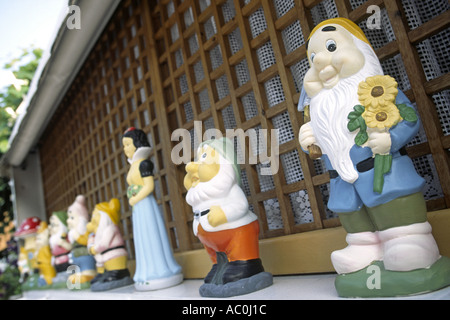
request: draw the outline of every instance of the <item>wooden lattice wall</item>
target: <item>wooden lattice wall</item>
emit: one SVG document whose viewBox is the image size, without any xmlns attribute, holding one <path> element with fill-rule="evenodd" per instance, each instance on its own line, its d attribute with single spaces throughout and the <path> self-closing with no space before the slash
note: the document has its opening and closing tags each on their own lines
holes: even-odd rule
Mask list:
<svg viewBox="0 0 450 320">
<path fill-rule="evenodd" d="M 415 12 L 411 7 L 420 1 L 373 0 L 369 1 L 257 0 L 185 0 L 137 1 L 125 0 L 119 7 L 64 98 L 42 137 L 39 145 L 47 213 L 67 208 L 78 194 L 86 194 L 90 210 L 97 203 L 118 197 L 122 206 L 122 227 L 133 259 L 131 209 L 126 200 L 126 176 L 128 165 L 122 151 L 121 135 L 128 126 L 136 126 L 148 133 L 153 149 L 151 157 L 155 165 L 155 194 L 166 221 L 174 250 L 180 253 L 202 247 L 192 232 L 193 215 L 184 198 L 186 191 L 183 186 L 184 165 L 175 165 L 171 160 L 171 150 L 178 142 L 170 140 L 173 131 L 181 127 L 194 133 L 194 121 L 201 121 L 203 130 L 216 128 L 225 133 L 225 129 L 278 129 L 280 141 L 280 163 L 277 175 L 267 176 L 260 175 L 261 163 L 246 163 L 241 165 L 244 189 L 252 209 L 259 216 L 262 239 L 339 226 L 338 216 L 326 209 L 329 176 L 320 160 L 311 160 L 301 151 L 297 138 L 304 116 L 296 110 L 302 78 L 308 67 L 306 58 L 305 41 L 314 25 L 324 19 L 336 16 L 347 17 L 362 26 L 383 63 L 386 73 L 400 77 L 399 86 L 416 105 L 423 122 L 422 134 L 406 147 L 420 173 L 426 176 L 429 187 L 426 193 L 428 209 L 433 210 L 450 207 L 449 131 L 450 75 L 448 68 L 450 11 L 446 0 L 430 14 L 429 8 L 418 4 L 423 20 L 412 22 Z M 435 43 L 447 43 L 430 65 L 439 64 L 441 72 L 429 75 L 424 44 L 430 43 L 433 50 L 438 51 Z M 370 30 L 365 28 L 370 5 L 377 5 L 381 10 L 383 30 Z M 254 145 L 246 138 L 245 158 Z"/>
</svg>

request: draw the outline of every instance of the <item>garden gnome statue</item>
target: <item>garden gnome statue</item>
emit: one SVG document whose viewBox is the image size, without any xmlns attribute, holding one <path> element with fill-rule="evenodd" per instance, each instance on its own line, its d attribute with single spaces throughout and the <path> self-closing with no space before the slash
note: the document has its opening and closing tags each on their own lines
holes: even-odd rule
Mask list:
<svg viewBox="0 0 450 320">
<path fill-rule="evenodd" d="M 51 264 L 52 260 L 52 256 L 50 247 L 49 242 L 49 229 L 47 223 L 44 221 L 42 221 L 38 228 L 36 239 L 36 252 L 37 266 L 39 270 L 39 274 L 40 276 L 38 282 L 38 287 L 44 287 L 52 284 L 53 279 L 56 275 L 56 271 L 53 265 Z"/>
<path fill-rule="evenodd" d="M 25 261 L 21 263 L 24 266 L 23 270 L 27 270 L 29 274 L 23 276 L 22 290 L 30 290 L 34 289 L 38 287 L 39 275 L 39 271 L 37 263 L 36 254 L 36 240 L 37 232 L 39 228 L 41 221 L 38 217 L 29 217 L 23 221 L 20 225 L 18 230 L 14 234 L 14 236 L 20 239 L 23 239 L 23 247 L 20 249 L 25 253 L 26 259 Z"/>
<path fill-rule="evenodd" d="M 69 253 L 72 248 L 72 244 L 68 241 L 67 236 L 68 231 L 67 224 L 67 211 L 54 211 L 49 220 L 50 237 L 49 242 L 53 258 L 53 264 L 56 270 L 56 275 L 52 282 L 52 288 L 66 288 L 66 283 L 68 276 L 67 270 L 69 266 Z"/>
<path fill-rule="evenodd" d="M 183 281 L 182 267 L 175 260 L 162 215 L 153 193 L 154 189 L 153 164 L 149 158 L 151 151 L 148 139 L 144 131 L 131 127 L 124 134 L 122 140 L 125 154 L 130 164 L 130 168 L 127 175 L 127 182 L 129 186 L 127 192 L 129 203 L 132 208 L 133 235 L 134 239 L 136 262 L 136 270 L 133 278 L 136 290 L 140 291 L 155 290 L 177 285 Z"/>
<path fill-rule="evenodd" d="M 90 287 L 90 281 L 95 277 L 96 273 L 95 260 L 93 256 L 88 253 L 87 245 L 89 234 L 87 230 L 87 225 L 89 221 L 89 214 L 86 205 L 86 198 L 82 195 L 78 195 L 72 205 L 68 209 L 68 215 L 67 224 L 69 229 L 68 238 L 73 247 L 69 256 L 69 262 L 78 266 L 80 274 L 74 274 L 69 277 L 69 279 L 73 284 L 78 283 L 83 287 Z"/>
<path fill-rule="evenodd" d="M 204 284 L 200 288 L 200 295 L 210 297 L 227 297 L 245 294 L 259 290 L 271 285 L 273 281 L 270 273 L 265 272 L 259 255 L 259 224 L 256 215 L 250 211 L 246 197 L 240 186 L 240 170 L 232 141 L 227 138 L 220 138 L 206 141 L 199 146 L 197 153 L 197 160 L 186 165 L 187 174 L 184 179 L 184 185 L 188 191 L 186 197 L 187 203 L 192 206 L 194 214 L 193 231 L 203 244 L 213 263 L 213 267 L 204 280 Z"/>
<path fill-rule="evenodd" d="M 96 205 L 90 222 L 87 226 L 88 233 L 93 234 L 88 244 L 89 252 L 96 257 L 97 270 L 104 269 L 103 273 L 99 273 L 91 282 L 91 291 L 104 291 L 128 285 L 133 283 L 127 266 L 128 254 L 125 247 L 125 243 L 122 236 L 118 225 L 120 221 L 120 203 L 118 199 L 114 198 L 107 202 L 103 202 Z"/>
<path fill-rule="evenodd" d="M 330 174 L 330 197 L 328 203 L 329 209 L 338 213 L 342 225 L 347 232 L 347 247 L 333 252 L 330 259 L 339 275 L 335 283 L 339 296 L 390 296 L 414 294 L 438 289 L 450 285 L 450 259 L 440 255 L 428 221 L 425 201 L 421 191 L 426 181 L 416 173 L 412 160 L 405 154 L 404 147 L 418 133 L 420 121 L 414 108 L 403 92 L 397 89 L 397 84 L 393 78 L 384 75 L 381 65 L 367 38 L 359 27 L 348 19 L 334 18 L 321 23 L 313 29 L 307 43 L 307 51 L 310 67 L 304 78 L 299 110 L 308 105 L 310 121 L 300 126 L 299 141 L 303 150 L 316 153 L 318 148 L 323 154 L 322 158 Z M 380 272 L 375 284 L 376 290 L 367 285 L 370 269 Z"/>
</svg>

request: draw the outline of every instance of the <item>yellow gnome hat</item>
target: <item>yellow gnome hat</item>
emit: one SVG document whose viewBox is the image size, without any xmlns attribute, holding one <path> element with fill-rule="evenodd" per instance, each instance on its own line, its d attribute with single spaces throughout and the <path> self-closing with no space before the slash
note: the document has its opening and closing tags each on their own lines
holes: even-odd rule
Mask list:
<svg viewBox="0 0 450 320">
<path fill-rule="evenodd" d="M 96 209 L 97 209 L 107 214 L 115 225 L 117 225 L 120 219 L 120 203 L 118 199 L 117 198 L 113 198 L 108 202 L 103 202 L 96 205 Z"/>
<path fill-rule="evenodd" d="M 40 225 L 39 225 L 37 233 L 38 233 L 38 234 L 43 232 L 44 231 L 48 228 L 48 226 L 47 222 L 43 221 L 41 221 Z"/>
<path fill-rule="evenodd" d="M 361 28 L 352 21 L 346 18 L 342 18 L 341 17 L 337 18 L 333 18 L 325 20 L 320 23 L 316 26 L 314 27 L 309 36 L 308 41 L 314 33 L 321 28 L 327 25 L 332 24 L 336 24 L 342 26 L 356 37 L 370 45 L 370 42 L 369 42 Z"/>
</svg>

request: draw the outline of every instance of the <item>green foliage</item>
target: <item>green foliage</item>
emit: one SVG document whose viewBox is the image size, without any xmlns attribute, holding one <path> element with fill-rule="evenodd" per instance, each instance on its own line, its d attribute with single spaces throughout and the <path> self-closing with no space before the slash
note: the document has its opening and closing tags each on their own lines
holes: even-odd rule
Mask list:
<svg viewBox="0 0 450 320">
<path fill-rule="evenodd" d="M 20 85 L 16 84 L 12 84 L 5 88 L 0 93 L 0 158 L 8 149 L 8 141 L 17 115 L 15 112 L 27 93 L 37 67 L 42 56 L 42 49 L 36 48 L 24 49 L 22 55 L 4 66 L 4 69 L 12 71 L 17 80 Z M 4 227 L 8 225 L 7 221 L 13 220 L 12 213 L 12 204 L 10 200 L 11 193 L 7 178 L 0 177 L 0 235 L 5 233 Z"/>
<path fill-rule="evenodd" d="M 400 115 L 405 121 L 411 122 L 415 122 L 418 120 L 418 116 L 417 116 L 415 111 L 413 108 L 409 107 L 405 104 L 398 104 L 397 107 L 399 109 Z"/>
<path fill-rule="evenodd" d="M 348 116 L 349 121 L 347 125 L 347 129 L 348 128 L 350 132 L 352 132 L 358 129 L 360 129 L 355 138 L 355 142 L 358 146 L 362 146 L 368 139 L 368 135 L 366 131 L 367 127 L 365 121 L 362 116 L 363 112 L 365 111 L 365 107 L 361 105 L 355 105 L 354 107 L 354 111 L 350 112 Z"/>
<path fill-rule="evenodd" d="M 0 93 L 0 158 L 9 148 L 8 141 L 17 116 L 16 110 L 22 102 L 28 92 L 29 87 L 42 56 L 42 50 L 38 48 L 23 49 L 23 54 L 5 65 L 4 69 L 12 71 L 17 81 L 5 88 Z M 21 291 L 19 280 L 20 275 L 17 266 L 17 250 L 12 250 L 4 248 L 0 248 L 0 264 L 7 267 L 0 270 L 0 300 L 19 294 Z M 9 225 L 13 218 L 12 209 L 12 204 L 10 200 L 11 193 L 7 178 L 0 177 L 0 237 L 4 237 L 14 231 Z"/>
<path fill-rule="evenodd" d="M 6 300 L 14 296 L 20 295 L 22 291 L 20 283 L 20 272 L 18 268 L 18 243 L 14 240 L 8 241 L 8 247 L 0 252 L 0 300 Z"/>
<path fill-rule="evenodd" d="M 43 53 L 42 49 L 36 48 L 32 48 L 30 49 L 24 49 L 22 55 L 9 63 L 5 64 L 4 69 L 12 71 L 12 72 L 18 81 L 19 85 L 15 84 L 11 84 L 0 93 L 0 153 L 2 154 L 6 152 L 8 148 L 8 140 L 17 115 L 15 113 L 18 107 L 21 103 L 26 95 L 33 77 Z"/>
</svg>

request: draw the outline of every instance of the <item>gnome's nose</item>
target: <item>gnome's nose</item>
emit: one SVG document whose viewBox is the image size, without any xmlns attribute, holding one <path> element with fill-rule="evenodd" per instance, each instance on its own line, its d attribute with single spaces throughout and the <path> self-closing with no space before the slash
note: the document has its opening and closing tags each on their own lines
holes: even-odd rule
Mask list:
<svg viewBox="0 0 450 320">
<path fill-rule="evenodd" d="M 185 170 L 186 168 L 186 172 L 190 173 L 194 173 L 198 171 L 198 167 L 199 165 L 197 163 L 191 162 L 187 164 Z"/>
<path fill-rule="evenodd" d="M 321 70 L 330 64 L 331 62 L 330 56 L 325 53 L 321 52 L 318 52 L 314 58 L 313 63 L 316 69 L 319 71 Z"/>
</svg>

